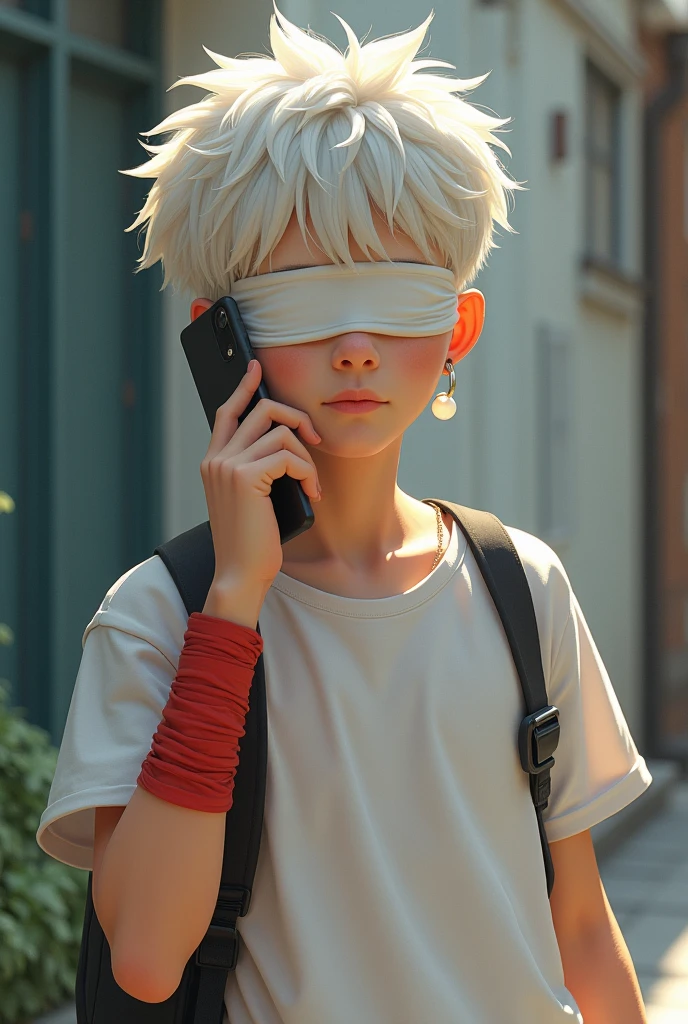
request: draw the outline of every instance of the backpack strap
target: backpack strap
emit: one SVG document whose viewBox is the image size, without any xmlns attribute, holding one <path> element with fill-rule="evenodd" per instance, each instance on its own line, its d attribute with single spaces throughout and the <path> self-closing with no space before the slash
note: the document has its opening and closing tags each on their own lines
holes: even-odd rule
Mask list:
<svg viewBox="0 0 688 1024">
<path fill-rule="evenodd" d="M 554 871 L 542 817 L 550 795 L 550 770 L 554 762 L 553 753 L 560 741 L 559 709 L 549 704 L 543 670 L 538 629 L 530 588 L 521 560 L 507 531 L 499 519 L 491 513 L 428 497 L 424 502 L 438 505 L 450 513 L 464 533 L 479 567 L 499 615 L 510 646 L 524 696 L 526 715 L 521 722 L 518 735 L 519 756 L 523 770 L 529 774 L 531 795 L 536 814 L 542 849 L 549 897 L 554 884 Z"/>
<path fill-rule="evenodd" d="M 194 960 L 199 976 L 193 1024 L 221 1021 L 224 1008 L 224 994 L 228 973 L 236 968 L 241 938 L 236 929 L 237 918 L 248 912 L 259 851 L 263 823 L 267 765 L 267 716 L 264 665 L 262 652 L 256 663 L 245 724 L 245 734 L 241 740 L 239 764 L 236 771 L 232 807 L 226 814 L 223 864 L 216 908 L 205 936 L 196 951 Z M 214 575 L 215 560 L 210 523 L 206 521 L 154 549 L 165 564 L 181 595 L 188 613 L 202 611 Z"/>
</svg>

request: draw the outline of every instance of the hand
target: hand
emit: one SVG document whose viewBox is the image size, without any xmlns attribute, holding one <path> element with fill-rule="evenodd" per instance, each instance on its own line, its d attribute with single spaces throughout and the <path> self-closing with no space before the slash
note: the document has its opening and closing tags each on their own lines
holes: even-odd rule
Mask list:
<svg viewBox="0 0 688 1024">
<path fill-rule="evenodd" d="M 309 451 L 290 428 L 295 428 L 312 445 L 320 441 L 308 414 L 273 400 L 261 398 L 239 426 L 238 418 L 245 410 L 261 380 L 262 369 L 258 360 L 252 360 L 244 377 L 229 399 L 217 410 L 209 447 L 200 467 L 207 503 L 215 553 L 215 574 L 212 585 L 217 589 L 250 592 L 261 591 L 261 601 L 282 565 L 283 557 L 278 526 L 270 496 L 273 480 L 286 474 L 300 481 L 312 501 L 320 500 L 317 472 Z"/>
</svg>

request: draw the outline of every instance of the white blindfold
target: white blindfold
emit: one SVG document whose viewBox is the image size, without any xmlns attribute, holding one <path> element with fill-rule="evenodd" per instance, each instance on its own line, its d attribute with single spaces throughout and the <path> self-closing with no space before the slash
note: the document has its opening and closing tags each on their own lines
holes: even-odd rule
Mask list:
<svg viewBox="0 0 688 1024">
<path fill-rule="evenodd" d="M 299 344 L 327 338 L 351 331 L 361 331 L 403 337 L 428 337 L 450 331 L 459 319 L 454 273 L 448 269 L 432 265 L 378 262 L 355 263 L 353 271 L 345 265 L 327 265 L 256 275 L 234 282 L 230 294 L 235 300 L 254 348 Z"/>
</svg>

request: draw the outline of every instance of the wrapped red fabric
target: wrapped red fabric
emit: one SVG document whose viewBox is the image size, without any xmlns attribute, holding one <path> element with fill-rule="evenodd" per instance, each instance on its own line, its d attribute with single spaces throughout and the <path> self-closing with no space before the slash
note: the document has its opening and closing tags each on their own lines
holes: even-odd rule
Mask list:
<svg viewBox="0 0 688 1024">
<path fill-rule="evenodd" d="M 177 671 L 162 717 L 137 781 L 142 788 L 166 801 L 192 809 L 214 812 L 225 812 L 231 809 L 235 775 L 239 760 L 239 741 L 245 733 L 244 727 L 255 666 L 263 648 L 262 636 L 255 630 L 221 618 L 195 612 L 189 617 Z"/>
</svg>

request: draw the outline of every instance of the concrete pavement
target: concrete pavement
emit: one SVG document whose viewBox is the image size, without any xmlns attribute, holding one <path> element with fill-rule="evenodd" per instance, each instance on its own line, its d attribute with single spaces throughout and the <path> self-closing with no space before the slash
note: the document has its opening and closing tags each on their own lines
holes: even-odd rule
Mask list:
<svg viewBox="0 0 688 1024">
<path fill-rule="evenodd" d="M 647 1008 L 648 1024 L 688 1024 L 688 781 L 680 781 L 673 786 L 663 809 L 613 854 L 600 860 L 600 873 L 609 899 L 633 959 Z"/>
</svg>

